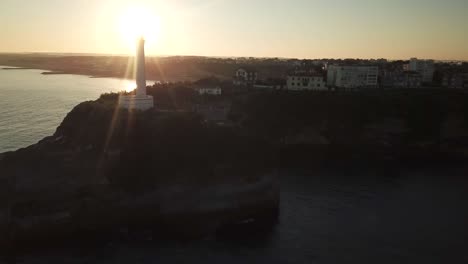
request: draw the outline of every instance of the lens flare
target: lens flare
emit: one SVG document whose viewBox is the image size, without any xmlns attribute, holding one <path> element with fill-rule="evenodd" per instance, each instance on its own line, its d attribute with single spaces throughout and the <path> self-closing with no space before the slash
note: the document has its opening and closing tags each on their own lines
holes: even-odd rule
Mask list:
<svg viewBox="0 0 468 264">
<path fill-rule="evenodd" d="M 136 45 L 137 40 L 141 37 L 145 38 L 146 44 L 149 45 L 157 41 L 160 33 L 160 20 L 157 14 L 146 8 L 137 6 L 125 8 L 119 18 L 119 30 L 121 33 L 123 40 L 128 43 L 130 48 L 134 49 Z"/>
</svg>

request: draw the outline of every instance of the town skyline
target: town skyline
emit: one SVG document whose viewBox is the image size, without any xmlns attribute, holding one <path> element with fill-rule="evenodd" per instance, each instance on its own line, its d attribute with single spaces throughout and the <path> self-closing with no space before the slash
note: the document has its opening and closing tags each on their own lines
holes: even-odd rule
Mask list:
<svg viewBox="0 0 468 264">
<path fill-rule="evenodd" d="M 181 0 L 168 2 L 158 1 L 145 1 L 110 0 L 89 2 L 80 0 L 69 3 L 52 0 L 29 2 L 6 0 L 0 3 L 0 23 L 9 26 L 0 28 L 1 43 L 0 52 L 84 53 L 126 55 L 134 53 L 127 34 L 132 32 L 132 24 L 138 15 L 126 16 L 135 6 L 144 11 L 150 20 L 147 32 L 154 37 L 154 41 L 149 41 L 147 50 L 148 56 L 178 56 L 240 57 L 317 59 L 324 58 L 351 58 L 374 59 L 385 58 L 391 60 L 408 59 L 414 57 L 427 59 L 464 61 L 468 60 L 468 24 L 464 13 L 468 6 L 467 1 L 453 0 L 444 2 L 415 0 L 407 1 L 373 1 L 357 0 L 352 2 L 339 0 L 325 2 L 297 0 L 289 2 L 260 0 L 251 3 L 246 1 L 207 1 Z M 43 16 L 46 9 L 53 15 Z M 237 19 L 241 13 L 243 19 Z"/>
<path fill-rule="evenodd" d="M 195 57 L 213 59 L 243 59 L 268 60 L 272 59 L 285 60 L 296 60 L 300 61 L 307 60 L 313 61 L 330 60 L 361 60 L 365 61 L 368 60 L 370 61 L 385 60 L 389 62 L 396 61 L 408 61 L 413 58 L 425 60 L 432 60 L 435 62 L 468 62 L 468 59 L 435 59 L 428 57 L 415 57 L 399 58 L 391 59 L 383 57 L 364 58 L 354 57 L 332 57 L 328 58 L 324 57 L 311 58 L 297 57 L 286 57 L 270 56 L 266 57 L 252 56 L 225 56 L 207 55 L 185 54 L 163 55 L 150 54 L 145 57 L 152 58 L 160 58 L 183 57 L 188 57 L 186 58 Z M 0 54 L 11 54 L 26 55 L 30 54 L 33 55 L 35 54 L 73 56 L 87 56 L 104 57 L 108 56 L 127 57 L 131 57 L 135 55 L 128 53 L 97 53 L 75 52 L 49 52 L 45 51 L 41 52 L 6 52 L 0 51 Z"/>
</svg>

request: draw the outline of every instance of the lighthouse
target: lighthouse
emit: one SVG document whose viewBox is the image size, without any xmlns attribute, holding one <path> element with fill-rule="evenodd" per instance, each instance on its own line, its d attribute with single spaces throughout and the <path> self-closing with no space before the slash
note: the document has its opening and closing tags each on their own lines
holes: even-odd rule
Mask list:
<svg viewBox="0 0 468 264">
<path fill-rule="evenodd" d="M 139 96 L 146 96 L 146 85 L 145 64 L 145 54 L 144 49 L 145 41 L 142 37 L 138 42 L 136 61 L 135 65 L 136 69 L 136 81 L 137 87 L 136 94 Z"/>
<path fill-rule="evenodd" d="M 135 59 L 136 84 L 137 86 L 136 91 L 136 95 L 121 95 L 119 98 L 119 107 L 127 109 L 146 110 L 150 109 L 154 107 L 154 101 L 153 97 L 146 94 L 146 85 L 145 62 L 145 53 L 144 49 L 145 41 L 143 37 L 138 40 L 137 53 Z"/>
</svg>

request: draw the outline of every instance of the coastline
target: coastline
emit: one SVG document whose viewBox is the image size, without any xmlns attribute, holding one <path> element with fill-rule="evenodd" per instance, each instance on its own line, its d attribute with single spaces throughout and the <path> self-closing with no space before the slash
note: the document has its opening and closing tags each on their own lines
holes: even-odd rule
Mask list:
<svg viewBox="0 0 468 264">
<path fill-rule="evenodd" d="M 74 72 L 64 71 L 48 70 L 43 68 L 35 67 L 37 68 L 29 67 L 17 67 L 5 65 L 1 65 L 0 70 L 8 70 L 6 71 L 13 70 L 37 70 L 44 71 L 39 73 L 42 75 L 71 75 L 86 76 L 93 79 L 97 79 L 106 78 L 124 80 L 133 80 L 133 77 L 126 77 L 111 75 L 92 75 L 86 73 Z M 147 80 L 147 82 L 151 83 L 156 82 L 160 82 L 157 80 Z"/>
<path fill-rule="evenodd" d="M 41 68 L 18 67 L 5 67 L 1 66 L 0 70 L 46 70 L 46 71 L 39 73 L 42 75 L 72 75 L 85 76 L 92 79 L 99 79 L 106 78 L 124 80 L 129 80 L 129 81 L 133 80 L 133 77 L 126 77 L 110 75 L 91 75 L 84 73 L 75 72 L 59 71 L 48 71 L 48 70 Z M 148 84 L 149 83 L 161 82 L 159 80 L 147 80 Z"/>
<path fill-rule="evenodd" d="M 125 80 L 133 80 L 133 78 L 131 77 L 126 77 L 110 75 L 92 75 L 85 73 L 76 72 L 60 71 L 50 70 L 42 68 L 36 67 L 37 68 L 29 67 L 11 67 L 7 65 L 2 65 L 0 69 L 1 70 L 8 70 L 6 71 L 15 70 L 45 70 L 42 72 L 40 72 L 40 74 L 45 75 L 73 75 L 86 76 L 90 78 L 109 78 Z"/>
<path fill-rule="evenodd" d="M 59 71 L 48 71 L 40 73 L 43 75 L 57 75 L 64 74 L 68 74 L 67 72 Z"/>
<path fill-rule="evenodd" d="M 54 72 L 46 74 L 70 74 L 83 75 L 97 77 L 104 77 L 124 79 L 133 79 L 133 62 L 134 60 L 132 56 L 87 56 L 34 54 L 0 54 L 0 65 L 4 65 L 7 68 L 18 68 L 39 69 L 45 72 Z M 146 76 L 148 80 L 161 80 L 166 82 L 189 81 L 195 81 L 210 76 L 225 80 L 232 78 L 232 73 L 238 66 L 235 64 L 226 64 L 217 62 L 213 64 L 207 64 L 192 58 L 180 59 L 177 57 L 172 58 L 148 57 L 146 63 L 147 67 Z"/>
<path fill-rule="evenodd" d="M 33 69 L 35 68 L 25 67 L 7 67 L 9 66 L 3 67 L 2 65 L 2 70 L 24 70 Z"/>
</svg>

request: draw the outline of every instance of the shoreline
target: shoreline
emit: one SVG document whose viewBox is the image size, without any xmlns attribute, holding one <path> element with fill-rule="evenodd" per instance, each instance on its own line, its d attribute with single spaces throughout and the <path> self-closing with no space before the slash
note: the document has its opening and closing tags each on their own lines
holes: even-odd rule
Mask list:
<svg viewBox="0 0 468 264">
<path fill-rule="evenodd" d="M 90 78 L 109 78 L 125 80 L 133 80 L 133 78 L 120 77 L 112 75 L 92 75 L 84 73 L 74 72 L 60 71 L 50 70 L 42 68 L 36 67 L 38 68 L 30 67 L 17 67 L 5 65 L 5 66 L 2 65 L 0 69 L 9 71 L 10 70 L 42 70 L 44 71 L 39 74 L 46 75 L 73 75 L 86 76 Z M 153 80 L 148 80 L 151 81 Z"/>
<path fill-rule="evenodd" d="M 45 54 L 0 54 L 0 66 L 7 68 L 17 68 L 40 69 L 46 72 L 62 73 L 91 76 L 96 77 L 109 77 L 123 79 L 132 79 L 133 75 L 134 60 L 133 56 L 88 56 L 58 55 L 54 56 Z M 147 79 L 160 80 L 169 82 L 186 81 L 195 81 L 212 75 L 222 79 L 230 79 L 232 74 L 236 67 L 234 64 L 207 64 L 202 61 L 192 59 L 189 57 L 185 59 L 177 59 L 177 57 L 171 59 L 165 58 L 157 58 L 149 57 L 146 61 L 147 68 L 146 75 Z M 211 67 L 216 65 L 216 68 Z"/>
<path fill-rule="evenodd" d="M 124 80 L 133 80 L 133 78 L 127 77 L 122 77 L 115 74 L 91 74 L 83 72 L 78 71 L 80 70 L 75 71 L 61 70 L 48 69 L 44 67 L 26 67 L 11 65 L 3 63 L 0 66 L 0 70 L 10 71 L 15 70 L 35 70 L 44 71 L 39 74 L 46 75 L 68 75 L 66 74 L 73 75 L 86 76 L 90 78 L 108 78 Z M 147 81 L 151 81 L 153 80 L 149 80 Z"/>
<path fill-rule="evenodd" d="M 48 70 L 43 68 L 23 67 L 17 67 L 5 65 L 1 65 L 3 66 L 0 66 L 0 70 L 8 70 L 6 71 L 13 70 L 37 70 L 44 71 L 39 73 L 42 75 L 69 75 L 86 76 L 93 79 L 109 78 L 111 79 L 128 80 L 130 81 L 134 79 L 133 78 L 127 77 L 122 77 L 111 75 L 95 75 L 77 72 L 59 71 L 52 70 Z M 158 80 L 147 80 L 147 82 L 161 82 Z"/>
<path fill-rule="evenodd" d="M 33 69 L 35 68 L 25 67 L 10 67 L 6 66 L 1 68 L 3 69 L 1 70 L 28 70 Z"/>
<path fill-rule="evenodd" d="M 47 71 L 45 72 L 40 73 L 43 75 L 58 75 L 67 74 L 66 72 L 56 71 Z"/>
</svg>

